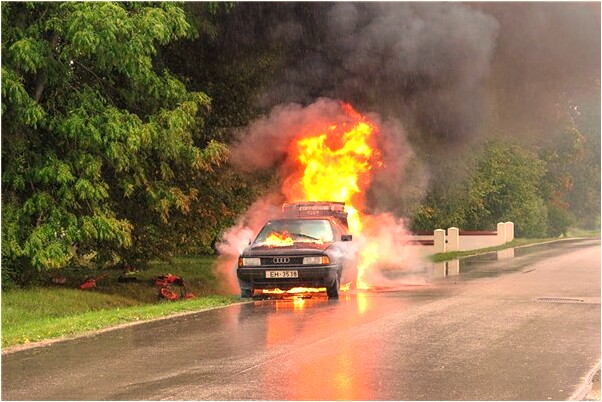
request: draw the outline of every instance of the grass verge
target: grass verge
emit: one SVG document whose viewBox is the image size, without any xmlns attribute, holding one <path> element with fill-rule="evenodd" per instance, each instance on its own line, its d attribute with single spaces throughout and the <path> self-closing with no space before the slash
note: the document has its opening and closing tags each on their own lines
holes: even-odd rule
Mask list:
<svg viewBox="0 0 602 402">
<path fill-rule="evenodd" d="M 567 237 L 589 238 L 600 238 L 601 233 L 600 229 L 592 230 L 576 228 L 570 228 L 567 234 Z"/>
<path fill-rule="evenodd" d="M 513 241 L 497 246 L 479 249 L 463 251 L 458 251 L 442 253 L 438 253 L 431 256 L 432 261 L 437 262 L 441 262 L 455 259 L 464 257 L 486 253 L 516 247 L 540 243 L 548 241 L 555 240 L 550 238 L 545 238 L 543 239 L 514 239 Z"/>
<path fill-rule="evenodd" d="M 434 254 L 430 257 L 433 262 L 440 262 L 491 252 L 512 248 L 536 244 L 565 239 L 565 238 L 549 238 L 531 239 L 517 238 L 510 242 L 502 245 L 479 249 L 463 251 L 458 251 Z M 569 232 L 570 236 L 566 237 L 567 238 L 600 238 L 600 232 L 579 230 L 575 230 L 574 232 Z"/>
<path fill-rule="evenodd" d="M 2 348 L 15 345 L 80 334 L 121 324 L 163 317 L 178 313 L 195 311 L 230 304 L 241 300 L 236 296 L 219 294 L 218 284 L 212 269 L 215 259 L 211 257 L 185 257 L 176 259 L 170 263 L 152 263 L 146 270 L 136 273 L 136 281 L 121 284 L 117 279 L 123 273 L 119 270 L 107 270 L 108 275 L 98 281 L 96 288 L 89 290 L 81 290 L 77 287 L 86 277 L 97 276 L 99 272 L 87 271 L 60 271 L 68 279 L 65 286 L 51 285 L 51 275 L 33 288 L 2 290 Z M 189 300 L 182 300 L 171 302 L 158 300 L 158 290 L 153 284 L 153 278 L 166 272 L 181 276 L 185 281 L 187 290 L 195 294 L 196 298 Z"/>
<path fill-rule="evenodd" d="M 30 312 L 14 306 L 19 304 L 11 300 L 7 303 L 12 305 L 11 311 L 5 312 L 3 307 L 2 322 L 2 348 L 15 345 L 80 334 L 90 331 L 99 330 L 120 324 L 164 317 L 181 312 L 196 311 L 212 307 L 223 306 L 240 300 L 237 296 L 207 296 L 197 299 L 172 302 L 163 302 L 156 304 L 148 304 L 126 307 L 118 307 L 110 309 L 103 309 L 76 314 L 72 316 L 61 316 L 57 317 L 27 314 Z M 100 298 L 101 303 L 106 302 Z M 67 301 L 71 298 L 66 296 Z"/>
</svg>

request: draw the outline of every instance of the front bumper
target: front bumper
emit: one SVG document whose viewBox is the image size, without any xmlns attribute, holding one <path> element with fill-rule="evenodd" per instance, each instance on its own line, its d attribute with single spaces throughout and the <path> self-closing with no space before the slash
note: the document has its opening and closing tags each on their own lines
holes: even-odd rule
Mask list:
<svg viewBox="0 0 602 402">
<path fill-rule="evenodd" d="M 289 266 L 280 268 L 272 267 L 237 267 L 237 275 L 241 289 L 269 289 L 278 288 L 282 290 L 287 290 L 296 287 L 330 287 L 335 283 L 337 276 L 340 271 L 340 267 L 336 265 L 330 265 L 326 266 Z M 273 271 L 276 270 L 283 270 L 288 271 L 293 270 L 298 272 L 298 278 L 266 278 L 266 271 Z"/>
</svg>

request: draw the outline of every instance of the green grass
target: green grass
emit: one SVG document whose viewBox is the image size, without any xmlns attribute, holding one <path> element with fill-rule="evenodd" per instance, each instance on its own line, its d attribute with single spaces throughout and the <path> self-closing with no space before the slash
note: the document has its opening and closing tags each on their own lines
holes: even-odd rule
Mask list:
<svg viewBox="0 0 602 402">
<path fill-rule="evenodd" d="M 550 241 L 555 239 L 548 238 L 538 239 L 521 239 L 515 239 L 508 243 L 498 246 L 466 251 L 458 251 L 442 253 L 438 253 L 431 256 L 432 261 L 437 262 L 441 262 L 455 259 L 464 257 L 486 253 L 505 249 Z"/>
<path fill-rule="evenodd" d="M 595 230 L 591 230 L 575 228 L 570 228 L 567 234 L 567 237 L 573 237 L 594 238 L 600 238 L 600 233 L 601 235 L 600 229 Z"/>
<path fill-rule="evenodd" d="M 108 270 L 108 275 L 98 281 L 96 289 L 80 290 L 78 286 L 87 276 L 97 276 L 99 272 L 76 270 L 59 272 L 67 278 L 67 284 L 63 286 L 51 285 L 51 274 L 46 274 L 47 278 L 41 280 L 43 284 L 32 288 L 2 290 L 2 347 L 79 334 L 89 331 L 101 329 L 124 323 L 163 317 L 180 312 L 193 311 L 229 304 L 241 300 L 236 296 L 220 294 L 218 281 L 211 271 L 215 258 L 209 257 L 185 257 L 175 259 L 171 264 L 151 263 L 147 269 L 136 274 L 137 282 L 119 283 L 116 279 L 123 273 L 119 270 Z M 165 273 L 171 273 L 182 277 L 188 290 L 196 295 L 195 299 L 172 302 L 160 301 L 158 297 L 158 288 L 153 285 L 152 278 Z M 177 292 L 179 287 L 173 287 Z"/>
<path fill-rule="evenodd" d="M 469 256 L 481 254 L 505 249 L 542 243 L 557 240 L 561 240 L 567 238 L 600 238 L 600 231 L 595 231 L 579 229 L 571 229 L 565 238 L 549 238 L 531 239 L 517 238 L 510 242 L 499 246 L 485 248 L 465 251 L 458 251 L 433 254 L 431 258 L 433 262 L 441 262 Z"/>
</svg>

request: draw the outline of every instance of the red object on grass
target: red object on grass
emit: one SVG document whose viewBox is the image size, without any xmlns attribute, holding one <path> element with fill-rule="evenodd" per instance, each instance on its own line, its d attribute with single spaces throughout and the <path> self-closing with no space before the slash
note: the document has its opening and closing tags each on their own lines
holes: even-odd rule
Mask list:
<svg viewBox="0 0 602 402">
<path fill-rule="evenodd" d="M 178 297 L 179 296 L 168 287 L 163 287 L 160 291 L 161 296 L 168 300 L 173 301 L 177 299 Z"/>
<path fill-rule="evenodd" d="M 159 277 L 155 278 L 155 285 L 159 287 L 163 287 L 170 286 L 168 285 L 174 283 L 182 285 L 183 281 L 181 277 L 174 275 L 167 273 L 169 274 L 159 276 Z"/>
<path fill-rule="evenodd" d="M 88 289 L 94 288 L 96 285 L 96 280 L 94 279 L 88 279 L 79 286 L 79 288 L 83 290 Z"/>
<path fill-rule="evenodd" d="M 186 287 L 183 280 L 181 276 L 173 275 L 168 273 L 168 274 L 158 276 L 154 280 L 154 285 L 160 288 L 159 293 L 159 297 L 166 299 L 170 301 L 174 301 L 181 298 L 187 300 L 196 298 L 194 294 L 187 291 Z M 176 285 L 180 287 L 180 295 L 173 291 L 171 285 Z"/>
<path fill-rule="evenodd" d="M 90 289 L 96 287 L 96 281 L 108 275 L 108 271 L 98 276 L 93 278 L 90 278 L 84 281 L 79 287 L 79 288 L 83 290 Z"/>
</svg>

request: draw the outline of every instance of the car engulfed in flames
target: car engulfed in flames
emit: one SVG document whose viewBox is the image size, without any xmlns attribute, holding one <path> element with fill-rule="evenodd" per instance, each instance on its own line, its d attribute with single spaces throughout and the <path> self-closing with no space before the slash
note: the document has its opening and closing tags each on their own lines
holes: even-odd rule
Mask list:
<svg viewBox="0 0 602 402">
<path fill-rule="evenodd" d="M 380 267 L 385 265 L 400 267 L 404 264 L 399 255 L 407 256 L 403 238 L 406 232 L 403 221 L 391 214 L 373 211 L 367 203 L 367 195 L 375 173 L 385 173 L 385 156 L 381 147 L 387 140 L 374 116 L 364 116 L 347 103 L 341 102 L 337 108 L 326 108 L 323 114 L 307 111 L 295 116 L 296 123 L 283 126 L 288 131 L 282 137 L 288 141 L 278 166 L 279 192 L 273 195 L 287 203 L 283 205 L 282 216 L 269 221 L 259 232 L 254 242 L 242 250 L 244 242 L 238 241 L 233 258 L 239 257 L 236 273 L 242 297 L 251 297 L 255 291 L 281 293 L 288 288 L 288 293 L 307 293 L 325 289 L 329 297 L 337 298 L 340 290 L 369 290 L 382 278 Z M 242 221 L 240 232 L 248 239 L 248 232 L 257 233 L 255 224 L 273 216 L 264 217 L 265 205 L 273 206 L 273 197 L 265 196 L 256 211 L 247 211 L 254 218 Z M 229 260 L 227 268 L 232 274 L 233 260 Z M 283 152 L 281 143 L 274 152 Z M 244 145 L 252 148 L 253 143 Z M 354 241 L 349 242 L 353 233 Z"/>
<path fill-rule="evenodd" d="M 251 298 L 256 290 L 274 289 L 278 292 L 299 288 L 325 288 L 329 298 L 338 298 L 342 281 L 351 278 L 348 242 L 352 239 L 348 226 L 344 202 L 302 202 L 283 205 L 282 215 L 266 223 L 253 242 L 241 254 L 238 261 L 237 275 L 242 298 Z"/>
</svg>

